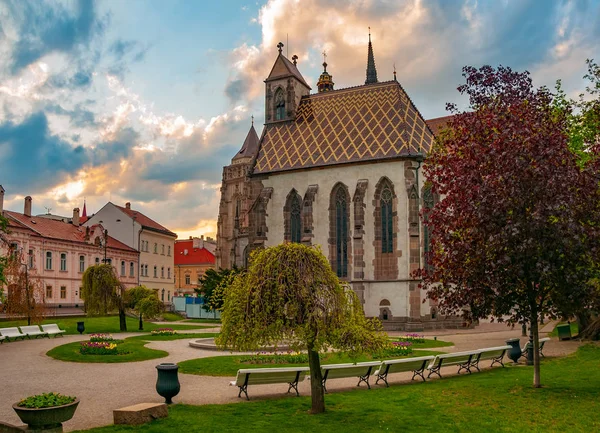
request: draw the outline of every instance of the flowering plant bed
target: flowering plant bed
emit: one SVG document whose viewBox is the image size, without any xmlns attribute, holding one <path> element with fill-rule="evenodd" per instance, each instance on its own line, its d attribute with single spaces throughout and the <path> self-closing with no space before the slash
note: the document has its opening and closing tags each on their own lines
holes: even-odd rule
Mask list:
<svg viewBox="0 0 600 433">
<path fill-rule="evenodd" d="M 119 351 L 117 344 L 114 342 L 96 342 L 90 341 L 88 342 L 81 342 L 80 347 L 80 353 L 84 355 L 115 355 L 127 353 Z"/>
<path fill-rule="evenodd" d="M 13 404 L 13 408 L 23 423 L 28 425 L 27 431 L 42 431 L 48 429 L 59 429 L 62 431 L 61 423 L 66 421 L 72 418 L 79 403 L 79 399 L 75 397 L 67 396 L 52 392 L 31 396 L 26 398 L 17 403 Z"/>
<path fill-rule="evenodd" d="M 153 330 L 151 331 L 151 335 L 175 335 L 177 332 L 171 328 L 158 328 L 160 329 Z"/>
<path fill-rule="evenodd" d="M 112 335 L 107 333 L 94 333 L 90 335 L 90 337 L 89 341 L 92 342 L 113 342 L 115 341 Z"/>
<path fill-rule="evenodd" d="M 385 349 L 379 354 L 378 358 L 386 358 L 400 356 L 405 356 L 409 355 L 413 353 L 412 343 L 405 341 L 391 341 L 389 346 Z"/>
<path fill-rule="evenodd" d="M 20 401 L 17 406 L 21 407 L 30 408 L 45 408 L 49 407 L 60 406 L 74 402 L 76 399 L 76 397 L 62 395 L 62 394 L 50 392 L 51 393 L 45 393 L 28 397 Z"/>
<path fill-rule="evenodd" d="M 425 339 L 423 335 L 421 335 L 413 333 L 410 333 L 405 335 L 398 338 L 397 341 L 408 342 L 410 342 L 414 344 L 418 344 L 425 343 Z"/>
</svg>

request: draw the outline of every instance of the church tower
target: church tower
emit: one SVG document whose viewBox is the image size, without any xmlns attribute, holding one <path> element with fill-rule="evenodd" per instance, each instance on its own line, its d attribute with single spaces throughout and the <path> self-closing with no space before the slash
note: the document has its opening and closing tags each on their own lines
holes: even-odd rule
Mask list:
<svg viewBox="0 0 600 433">
<path fill-rule="evenodd" d="M 292 57 L 293 63 L 282 54 L 284 44 L 280 42 L 277 46 L 279 53 L 268 77 L 265 81 L 266 88 L 265 95 L 265 124 L 268 125 L 273 123 L 294 120 L 296 114 L 296 110 L 302 97 L 309 94 L 311 89 L 297 68 L 297 55 Z"/>
<path fill-rule="evenodd" d="M 320 93 L 334 90 L 334 83 L 332 80 L 332 76 L 327 71 L 327 67 L 328 65 L 324 59 L 323 65 L 324 71 L 320 76 L 317 85 L 319 94 Z M 324 54 L 325 57 L 325 53 Z"/>
</svg>

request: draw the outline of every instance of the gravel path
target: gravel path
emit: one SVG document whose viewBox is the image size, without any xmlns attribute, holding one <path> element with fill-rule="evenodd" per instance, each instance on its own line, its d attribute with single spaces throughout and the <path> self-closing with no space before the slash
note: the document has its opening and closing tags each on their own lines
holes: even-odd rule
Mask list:
<svg viewBox="0 0 600 433">
<path fill-rule="evenodd" d="M 228 353 L 189 348 L 189 339 L 149 343 L 148 347 L 169 351 L 169 356 L 160 359 L 130 363 L 106 364 L 80 363 L 67 363 L 47 357 L 45 353 L 53 347 L 75 341 L 87 340 L 88 336 L 71 335 L 63 338 L 30 340 L 0 344 L 0 364 L 3 378 L 0 395 L 0 421 L 21 424 L 11 405 L 25 396 L 52 391 L 78 396 L 81 401 L 74 418 L 63 425 L 66 431 L 112 424 L 112 410 L 143 402 L 162 402 L 155 389 L 157 374 L 154 366 L 162 362 L 178 362 L 189 359 L 230 354 Z M 181 390 L 174 402 L 200 405 L 204 404 L 245 403 L 237 397 L 237 388 L 229 387 L 227 383 L 234 378 L 187 375 L 180 374 Z M 472 330 L 442 330 L 424 333 L 429 337 L 436 336 L 440 339 L 454 342 L 456 346 L 438 349 L 452 352 L 501 345 L 509 338 L 520 337 L 521 329 L 507 329 L 505 325 L 484 323 Z M 249 393 L 252 400 L 270 398 L 294 398 L 286 394 L 287 384 L 250 387 Z M 558 341 L 554 339 L 545 346 L 544 352 L 548 356 L 558 356 L 574 352 L 580 344 L 576 341 Z M 339 379 L 328 383 L 328 390 L 332 393 L 356 388 L 356 379 Z M 390 375 L 390 384 L 410 381 L 411 373 Z M 310 385 L 307 380 L 299 384 L 300 393 L 307 396 L 310 392 Z M 442 370 L 445 376 L 456 373 L 455 366 Z M 119 335 L 123 337 L 137 334 L 128 333 Z M 207 328 L 198 332 L 212 332 Z M 389 333 L 399 335 L 405 333 Z"/>
</svg>

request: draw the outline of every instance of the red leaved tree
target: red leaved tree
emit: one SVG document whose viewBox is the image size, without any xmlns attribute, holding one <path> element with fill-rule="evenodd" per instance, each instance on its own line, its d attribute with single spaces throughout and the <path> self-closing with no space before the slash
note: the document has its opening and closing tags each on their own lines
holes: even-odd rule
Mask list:
<svg viewBox="0 0 600 433">
<path fill-rule="evenodd" d="M 597 179 L 578 168 L 574 154 L 569 151 L 566 123 L 569 109 L 557 110 L 553 106 L 554 95 L 545 88 L 534 88 L 528 72 L 520 73 L 504 67 L 494 68 L 487 66 L 480 69 L 465 67 L 462 72 L 467 81 L 457 89 L 470 98 L 469 111 L 459 112 L 454 104 L 447 106 L 455 115 L 424 165 L 424 172 L 435 194 L 443 197 L 427 214 L 423 221 L 431 233 L 431 248 L 427 258 L 428 268 L 420 271 L 429 298 L 436 300 L 442 313 L 451 314 L 461 313 L 474 319 L 490 317 L 515 323 L 530 322 L 534 350 L 534 387 L 540 387 L 538 321 L 545 315 L 554 316 L 568 314 L 590 301 L 594 289 L 588 283 L 596 270 L 594 260 L 598 257 L 600 236 L 598 228 L 600 198 Z"/>
</svg>

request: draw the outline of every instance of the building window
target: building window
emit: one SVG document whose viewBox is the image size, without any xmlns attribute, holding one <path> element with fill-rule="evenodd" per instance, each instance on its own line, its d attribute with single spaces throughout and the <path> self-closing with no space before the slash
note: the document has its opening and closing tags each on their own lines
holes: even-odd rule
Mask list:
<svg viewBox="0 0 600 433">
<path fill-rule="evenodd" d="M 330 209 L 330 220 L 332 233 L 334 241 L 333 246 L 334 250 L 332 255 L 333 259 L 333 267 L 338 277 L 348 277 L 348 249 L 349 227 L 349 197 L 346 189 L 344 185 L 338 184 L 332 192 L 332 201 Z"/>
<path fill-rule="evenodd" d="M 154 243 L 154 254 L 157 254 L 158 250 L 158 244 L 156 243 Z"/>
<path fill-rule="evenodd" d="M 165 245 L 163 244 L 161 244 L 161 255 L 165 255 Z"/>
<path fill-rule="evenodd" d="M 60 289 L 60 298 L 62 299 L 66 299 L 66 286 L 61 286 Z"/>
<path fill-rule="evenodd" d="M 164 278 L 164 267 L 161 267 L 161 278 Z"/>
<path fill-rule="evenodd" d="M 190 285 L 191 283 L 191 279 L 189 274 L 186 274 L 185 277 L 185 283 L 186 285 Z"/>
<path fill-rule="evenodd" d="M 168 251 L 167 255 L 170 256 L 171 256 L 171 246 L 168 246 L 168 250 L 166 251 Z"/>
<path fill-rule="evenodd" d="M 423 201 L 424 211 L 423 218 L 424 251 L 424 257 L 425 269 L 432 270 L 431 259 L 431 229 L 428 225 L 429 213 L 434 206 L 435 202 L 434 196 L 432 192 L 431 184 L 424 189 L 423 194 Z"/>
<path fill-rule="evenodd" d="M 285 241 L 297 243 L 301 243 L 302 224 L 301 219 L 302 199 L 295 189 L 292 189 L 288 195 L 286 200 L 286 204 L 284 208 L 284 237 Z"/>
<path fill-rule="evenodd" d="M 381 195 L 380 208 L 381 206 L 381 224 L 382 246 L 382 253 L 393 253 L 393 218 L 392 203 L 393 195 L 389 185 L 386 184 L 383 189 Z"/>
<path fill-rule="evenodd" d="M 285 117 L 285 98 L 284 93 L 282 88 L 280 88 L 276 91 L 275 96 L 275 120 L 283 120 Z"/>
<path fill-rule="evenodd" d="M 167 270 L 167 278 L 170 279 L 171 277 L 170 266 Z"/>
<path fill-rule="evenodd" d="M 144 268 L 144 264 L 141 264 L 140 267 L 140 276 L 145 276 Z"/>
<path fill-rule="evenodd" d="M 97 256 L 95 259 L 95 264 L 98 265 L 100 264 L 100 260 Z"/>
<path fill-rule="evenodd" d="M 121 276 L 125 276 L 126 272 L 126 265 L 125 261 L 121 261 Z"/>
<path fill-rule="evenodd" d="M 84 255 L 80 255 L 79 258 L 79 272 L 82 273 L 85 271 L 85 257 Z"/>
<path fill-rule="evenodd" d="M 46 286 L 46 298 L 47 298 L 51 299 L 53 296 L 52 286 Z"/>
<path fill-rule="evenodd" d="M 134 277 L 134 262 L 130 262 L 130 277 Z"/>
<path fill-rule="evenodd" d="M 66 271 L 67 269 L 67 254 L 65 253 L 61 253 L 60 256 L 60 270 L 62 271 Z"/>
<path fill-rule="evenodd" d="M 33 269 L 34 265 L 34 251 L 31 249 L 29 249 L 28 254 L 28 265 L 29 269 Z"/>
<path fill-rule="evenodd" d="M 154 278 L 157 278 L 157 266 L 154 266 L 153 270 L 153 274 Z"/>
<path fill-rule="evenodd" d="M 170 291 L 167 291 L 167 300 L 169 303 L 170 299 Z"/>
<path fill-rule="evenodd" d="M 161 301 L 164 302 L 165 289 L 163 288 L 161 292 Z"/>
<path fill-rule="evenodd" d="M 52 252 L 48 251 L 46 254 L 46 268 L 47 270 L 51 270 L 52 268 Z"/>
<path fill-rule="evenodd" d="M 145 276 L 147 277 L 149 276 L 148 271 L 148 266 L 146 263 L 145 268 Z"/>
</svg>

